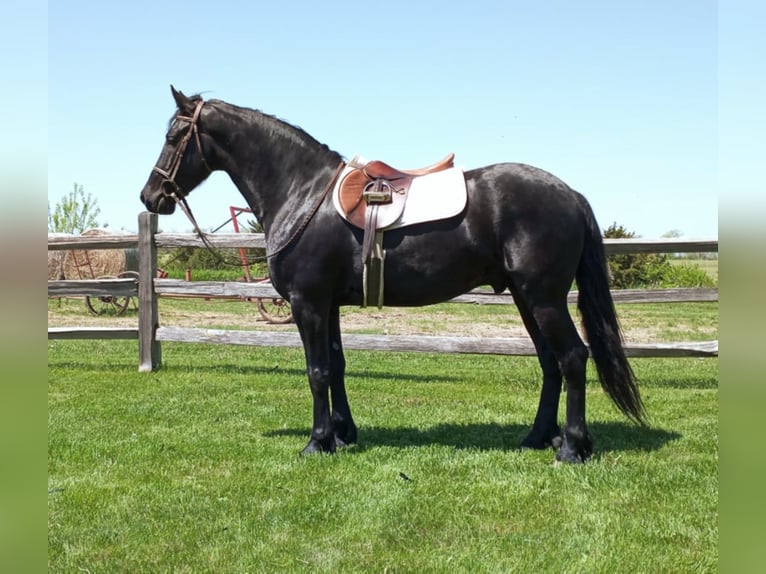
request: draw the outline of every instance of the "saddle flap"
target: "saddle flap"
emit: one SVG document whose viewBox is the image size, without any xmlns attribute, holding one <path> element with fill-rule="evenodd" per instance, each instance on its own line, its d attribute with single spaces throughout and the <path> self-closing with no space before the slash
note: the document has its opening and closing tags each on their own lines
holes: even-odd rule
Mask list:
<svg viewBox="0 0 766 574">
<path fill-rule="evenodd" d="M 391 195 L 391 202 L 376 204 L 377 210 L 375 229 L 383 229 L 390 226 L 400 219 L 405 207 L 409 185 L 401 187 L 395 187 L 395 191 Z M 357 194 L 358 178 L 354 177 L 349 182 L 352 186 L 352 190 L 345 192 L 345 202 L 351 209 L 342 208 L 341 215 L 354 225 L 362 229 L 366 228 L 365 221 L 369 206 L 363 198 L 364 185 Z M 373 180 L 367 180 L 368 183 Z"/>
<path fill-rule="evenodd" d="M 362 170 L 354 169 L 342 176 L 339 186 L 337 196 L 340 207 L 343 212 L 350 215 L 359 207 L 362 202 L 364 189 L 371 179 L 365 175 Z"/>
</svg>

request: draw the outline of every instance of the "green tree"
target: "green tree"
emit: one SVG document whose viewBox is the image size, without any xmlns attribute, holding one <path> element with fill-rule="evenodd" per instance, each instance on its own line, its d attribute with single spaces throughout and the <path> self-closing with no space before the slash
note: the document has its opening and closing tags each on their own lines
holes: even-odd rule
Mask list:
<svg viewBox="0 0 766 574">
<path fill-rule="evenodd" d="M 99 226 L 97 219 L 100 212 L 96 199 L 90 193 L 86 194 L 82 185 L 75 182 L 73 190 L 63 198 L 55 207 L 51 214 L 50 203 L 48 207 L 48 232 L 53 233 L 62 233 L 79 234 L 87 229 Z M 105 227 L 107 223 L 100 226 Z"/>
</svg>

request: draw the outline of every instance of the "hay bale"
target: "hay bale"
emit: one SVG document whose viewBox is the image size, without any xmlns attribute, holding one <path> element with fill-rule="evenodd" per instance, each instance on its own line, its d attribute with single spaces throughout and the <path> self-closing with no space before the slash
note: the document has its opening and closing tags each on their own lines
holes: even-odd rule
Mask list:
<svg viewBox="0 0 766 574">
<path fill-rule="evenodd" d="M 93 279 L 104 276 L 116 277 L 127 270 L 137 270 L 137 254 L 135 249 L 93 249 L 89 250 L 75 250 L 67 251 L 63 266 L 64 277 L 69 280 L 86 279 Z M 111 230 L 98 228 L 83 231 L 82 236 L 105 235 L 114 234 Z"/>
<path fill-rule="evenodd" d="M 64 251 L 48 251 L 48 281 L 64 279 L 64 271 L 63 269 L 66 252 Z"/>
<path fill-rule="evenodd" d="M 60 251 L 56 250 L 52 251 L 48 250 L 48 281 L 56 280 L 60 280 L 64 279 L 64 272 L 63 268 L 66 255 L 66 251 Z M 48 235 L 51 237 L 71 237 L 71 234 L 61 233 L 53 233 Z"/>
</svg>

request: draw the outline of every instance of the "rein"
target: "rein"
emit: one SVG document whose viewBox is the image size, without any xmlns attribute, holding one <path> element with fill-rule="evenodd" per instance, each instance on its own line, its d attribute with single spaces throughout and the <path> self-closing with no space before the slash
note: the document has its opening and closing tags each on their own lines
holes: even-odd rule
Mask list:
<svg viewBox="0 0 766 574">
<path fill-rule="evenodd" d="M 308 225 L 333 187 L 345 164 L 341 161 L 328 183 L 321 194 L 315 201 L 301 224 L 280 247 L 271 253 L 268 253 L 264 256 L 257 256 L 247 260 L 248 264 L 267 260 L 282 252 L 300 236 Z M 229 265 L 238 266 L 242 264 L 241 259 L 234 263 L 225 260 L 209 241 L 206 234 L 200 228 L 191 210 L 185 197 L 180 197 L 174 193 L 169 194 L 176 202 L 192 224 L 196 233 L 205 246 L 209 250 L 213 253 L 220 263 Z"/>
<path fill-rule="evenodd" d="M 266 255 L 265 259 L 275 256 L 284 250 L 296 239 L 301 235 L 311 220 L 314 216 L 334 185 L 341 172 L 345 166 L 345 162 L 341 161 L 321 194 L 315 201 L 301 224 L 288 238 L 282 246 L 270 254 Z"/>
</svg>

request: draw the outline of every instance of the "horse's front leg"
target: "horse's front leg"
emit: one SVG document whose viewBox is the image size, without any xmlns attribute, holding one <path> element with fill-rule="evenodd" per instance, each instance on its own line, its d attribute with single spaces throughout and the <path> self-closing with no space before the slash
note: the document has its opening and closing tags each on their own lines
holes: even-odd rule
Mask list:
<svg viewBox="0 0 766 574">
<path fill-rule="evenodd" d="M 336 445 L 335 433 L 330 411 L 330 398 L 329 394 L 332 380 L 332 364 L 330 351 L 328 306 L 322 306 L 294 297 L 291 303 L 292 311 L 303 343 L 306 361 L 308 378 L 313 400 L 313 421 L 310 440 L 300 454 L 311 454 L 319 452 L 334 452 Z"/>
<path fill-rule="evenodd" d="M 346 393 L 344 378 L 346 364 L 342 346 L 340 324 L 340 310 L 338 306 L 334 306 L 330 311 L 329 324 L 331 375 L 332 421 L 335 437 L 336 446 L 344 447 L 357 442 L 357 429 L 352 416 Z"/>
</svg>

